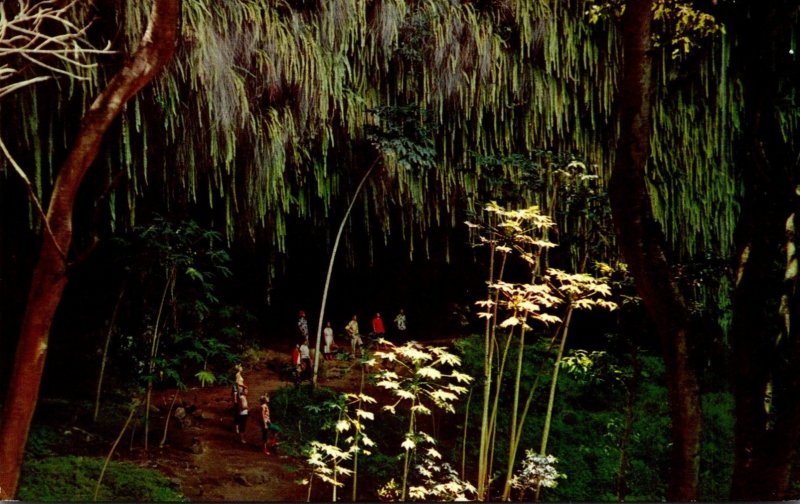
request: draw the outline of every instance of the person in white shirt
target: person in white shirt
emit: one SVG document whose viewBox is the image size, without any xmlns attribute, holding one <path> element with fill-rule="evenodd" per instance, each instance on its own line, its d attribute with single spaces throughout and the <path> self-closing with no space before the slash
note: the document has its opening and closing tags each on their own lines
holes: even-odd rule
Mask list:
<svg viewBox="0 0 800 504">
<path fill-rule="evenodd" d="M 398 339 L 397 337 L 398 342 L 406 342 L 406 332 L 407 328 L 406 321 L 406 316 L 403 308 L 400 308 L 398 315 L 394 319 L 395 324 L 397 331 Z"/>
<path fill-rule="evenodd" d="M 360 330 L 358 324 L 357 317 L 358 316 L 354 314 L 351 321 L 345 326 L 345 330 L 350 338 L 353 355 L 354 357 L 356 354 L 356 350 L 360 348 L 363 344 L 360 334 Z"/>
<path fill-rule="evenodd" d="M 311 368 L 311 360 L 310 353 L 308 337 L 307 339 L 306 337 L 300 347 L 300 359 L 301 363 L 302 371 L 304 378 L 310 378 Z"/>
<path fill-rule="evenodd" d="M 330 320 L 328 321 L 325 328 L 323 330 L 324 339 L 325 343 L 323 351 L 324 351 L 324 358 L 327 360 L 333 360 L 333 349 L 334 345 L 333 340 L 334 335 Z"/>
</svg>

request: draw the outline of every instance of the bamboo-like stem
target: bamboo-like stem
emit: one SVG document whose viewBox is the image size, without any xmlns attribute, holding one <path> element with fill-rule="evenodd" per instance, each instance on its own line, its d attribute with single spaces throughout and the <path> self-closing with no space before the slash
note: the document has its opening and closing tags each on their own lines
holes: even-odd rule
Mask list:
<svg viewBox="0 0 800 504">
<path fill-rule="evenodd" d="M 495 351 L 498 358 L 498 370 L 496 374 L 495 389 L 495 394 L 493 402 L 488 433 L 489 433 L 489 442 L 487 454 L 487 487 L 486 485 L 487 498 L 490 497 L 489 479 L 493 473 L 493 466 L 495 450 L 497 430 L 497 418 L 499 406 L 499 400 L 502 383 L 502 379 L 513 330 L 509 331 L 501 357 L 499 344 L 496 335 L 498 323 L 498 318 L 500 294 L 500 289 L 496 289 L 495 294 L 492 317 L 493 324 L 492 329 L 492 339 L 493 345 L 492 360 L 494 359 Z M 503 279 L 505 268 L 507 264 L 508 253 L 503 252 L 501 264 L 497 279 L 498 282 Z"/>
<path fill-rule="evenodd" d="M 517 447 L 516 443 L 518 428 L 517 419 L 523 362 L 525 335 L 525 325 L 523 324 L 520 335 L 518 355 L 512 411 L 511 425 L 509 435 L 509 450 L 506 477 L 501 500 L 508 501 L 510 497 L 511 481 L 513 474 L 513 470 L 516 458 L 516 451 Z M 521 423 L 518 429 L 521 430 Z"/>
<path fill-rule="evenodd" d="M 171 285 L 175 281 L 176 269 L 173 265 L 169 275 L 162 294 L 153 331 L 153 338 L 151 348 L 149 367 L 149 373 L 146 397 L 144 431 L 144 448 L 147 452 L 149 445 L 149 420 L 150 408 L 155 368 L 155 359 L 157 354 L 159 339 L 159 332 L 160 322 L 166 297 Z"/>
<path fill-rule="evenodd" d="M 100 486 L 106 470 L 115 450 L 118 445 L 140 404 L 140 402 L 137 398 L 133 403 L 128 417 L 123 427 L 111 448 L 105 460 L 96 484 L 93 496 L 93 501 L 96 501 L 99 492 Z"/>
<path fill-rule="evenodd" d="M 523 430 L 522 427 L 524 426 L 527 415 L 534 396 L 537 390 L 544 367 L 547 361 L 543 359 L 537 371 L 536 377 L 530 390 L 518 423 L 517 435 L 514 441 L 514 452 L 517 453 L 520 444 Z M 560 329 L 560 325 L 551 341 L 546 352 L 548 355 L 555 344 L 556 338 Z"/>
<path fill-rule="evenodd" d="M 484 379 L 483 402 L 478 459 L 478 470 L 476 490 L 478 500 L 484 500 L 486 491 L 488 437 L 489 419 L 489 408 L 491 385 L 491 327 L 493 322 L 487 317 L 485 326 L 484 345 L 485 352 L 484 359 Z M 488 296 L 491 300 L 491 285 L 494 281 L 494 259 L 495 245 L 493 241 L 490 246 L 489 273 L 489 281 L 487 286 L 488 292 Z"/>
<path fill-rule="evenodd" d="M 356 432 L 355 438 L 356 448 L 354 455 L 352 495 L 352 501 L 356 502 L 357 492 L 358 466 L 358 459 L 359 453 L 358 444 L 361 438 L 361 423 L 357 415 L 356 419 L 357 421 L 355 426 Z M 362 362 L 361 369 L 361 374 L 359 392 L 359 399 L 356 405 L 356 410 L 360 409 L 362 403 L 362 399 L 365 381 L 364 365 Z"/>
<path fill-rule="evenodd" d="M 326 305 L 330 282 L 336 254 L 343 231 L 355 202 L 361 190 L 369 176 L 381 158 L 379 155 L 373 162 L 363 176 L 355 191 L 339 227 L 331 253 L 323 291 L 317 332 L 316 337 L 316 347 L 314 359 L 313 379 L 312 380 L 314 387 L 317 384 L 319 361 L 320 346 Z"/>
<path fill-rule="evenodd" d="M 545 421 L 542 437 L 540 451 L 540 455 L 545 457 L 551 422 L 555 395 L 561 360 L 562 359 L 572 314 L 573 310 L 571 305 L 567 310 L 567 313 L 564 324 L 562 327 L 562 337 L 555 363 L 554 364 L 553 376 L 551 384 Z"/>
<path fill-rule="evenodd" d="M 167 414 L 163 433 L 162 438 L 159 444 L 159 448 L 163 448 L 165 444 L 167 437 L 169 424 L 175 403 L 179 393 L 176 389 L 174 396 Z"/>
<path fill-rule="evenodd" d="M 503 349 L 502 357 L 499 361 L 498 366 L 497 379 L 495 385 L 495 393 L 490 422 L 490 442 L 488 474 L 492 474 L 497 432 L 497 417 L 499 409 L 499 400 L 501 393 L 502 380 L 513 334 L 513 325 L 509 331 Z M 514 316 L 518 315 L 515 310 Z"/>
<path fill-rule="evenodd" d="M 93 421 L 96 422 L 99 414 L 100 401 L 102 386 L 107 360 L 108 352 L 116 318 L 121 302 L 123 296 L 126 289 L 126 285 L 123 285 L 122 289 L 121 289 L 110 319 L 104 346 L 96 391 L 96 395 L 95 406 L 93 416 Z"/>
<path fill-rule="evenodd" d="M 405 503 L 406 499 L 407 483 L 410 464 L 410 455 L 411 449 L 406 448 L 404 456 L 404 468 L 400 501 Z M 416 404 L 416 396 L 412 401 L 410 408 L 409 428 L 407 434 L 413 436 L 415 427 L 415 414 L 413 409 Z"/>
<path fill-rule="evenodd" d="M 332 457 L 333 463 L 333 473 L 332 496 L 332 502 L 337 502 L 338 478 L 338 460 L 335 456 Z M 338 428 L 337 427 L 334 442 L 334 446 L 338 447 L 338 443 L 340 435 Z M 338 420 L 341 421 L 346 405 L 343 405 L 339 412 Z"/>
<path fill-rule="evenodd" d="M 461 457 L 461 474 L 460 476 L 462 480 L 466 479 L 465 473 L 466 453 L 467 434 L 469 419 L 469 411 L 473 390 L 471 387 L 469 393 L 465 408 L 465 418 L 464 423 L 462 444 Z"/>
</svg>

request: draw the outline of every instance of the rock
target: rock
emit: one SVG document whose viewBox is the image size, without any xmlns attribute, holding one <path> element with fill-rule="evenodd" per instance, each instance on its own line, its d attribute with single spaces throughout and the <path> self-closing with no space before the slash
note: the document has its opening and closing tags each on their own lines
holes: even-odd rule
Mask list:
<svg viewBox="0 0 800 504">
<path fill-rule="evenodd" d="M 245 475 L 241 474 L 237 474 L 233 477 L 234 481 L 244 486 L 252 486 L 252 485 L 245 476 Z"/>
<path fill-rule="evenodd" d="M 183 407 L 179 407 L 175 409 L 174 416 L 177 419 L 181 421 L 186 417 L 186 411 Z"/>
</svg>

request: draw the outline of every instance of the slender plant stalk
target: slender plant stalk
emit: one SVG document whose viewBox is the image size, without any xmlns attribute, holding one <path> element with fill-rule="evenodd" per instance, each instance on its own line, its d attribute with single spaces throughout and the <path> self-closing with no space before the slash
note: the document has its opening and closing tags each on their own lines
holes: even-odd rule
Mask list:
<svg viewBox="0 0 800 504">
<path fill-rule="evenodd" d="M 112 313 L 106 337 L 98 380 L 96 392 L 95 409 L 94 407 L 93 421 L 96 422 L 99 414 L 100 401 L 102 386 L 110 343 L 119 307 L 120 307 L 122 298 L 126 289 L 126 285 L 123 285 Z"/>
<path fill-rule="evenodd" d="M 533 385 L 528 393 L 528 397 L 525 401 L 525 405 L 520 416 L 517 431 L 517 435 L 514 439 L 514 453 L 519 452 L 519 445 L 522 440 L 523 427 L 535 395 L 537 390 L 539 389 L 539 381 L 543 375 L 544 367 L 547 363 L 547 360 L 543 359 L 539 366 L 539 368 L 536 372 L 536 377 L 533 381 Z M 550 344 L 547 348 L 547 353 L 548 355 L 555 345 L 556 338 L 561 330 L 561 326 L 560 325 L 554 336 L 550 340 Z"/>
<path fill-rule="evenodd" d="M 170 420 L 176 400 L 179 394 L 180 393 L 176 390 L 167 415 L 163 433 L 162 438 L 159 444 L 159 448 L 163 448 L 165 444 L 167 437 L 169 424 Z"/>
<path fill-rule="evenodd" d="M 503 350 L 502 357 L 499 361 L 498 366 L 497 378 L 495 384 L 495 393 L 490 422 L 489 433 L 490 431 L 490 443 L 488 469 L 488 474 L 492 474 L 497 432 L 497 418 L 499 407 L 499 400 L 501 393 L 502 380 L 513 334 L 513 325 L 508 333 Z M 514 316 L 518 315 L 515 310 Z"/>
<path fill-rule="evenodd" d="M 478 471 L 476 491 L 478 500 L 484 500 L 486 491 L 487 459 L 489 416 L 489 406 L 491 387 L 491 331 L 492 321 L 488 318 L 486 319 L 484 349 L 485 349 L 484 362 L 484 380 L 483 401 L 478 461 Z M 488 297 L 491 298 L 491 285 L 494 281 L 494 259 L 495 245 L 493 241 L 490 246 L 489 274 L 488 291 Z"/>
<path fill-rule="evenodd" d="M 352 495 L 352 502 L 356 501 L 357 494 L 358 462 L 359 450 L 356 449 L 354 456 L 353 476 Z M 361 373 L 359 393 L 359 399 L 356 405 L 356 410 L 360 409 L 361 406 L 365 380 L 364 371 L 364 365 L 362 364 L 361 369 Z M 355 425 L 356 432 L 355 439 L 356 447 L 358 448 L 358 443 L 360 442 L 361 434 L 361 421 L 356 417 L 357 421 Z"/>
<path fill-rule="evenodd" d="M 333 456 L 333 479 L 334 481 L 332 487 L 332 502 L 337 502 L 337 492 L 338 488 L 337 484 L 338 480 L 338 460 Z M 338 447 L 339 435 L 339 431 L 337 428 L 334 441 L 334 446 Z M 340 409 L 338 419 L 340 422 L 344 413 L 344 408 L 346 405 Z"/>
<path fill-rule="evenodd" d="M 501 500 L 508 501 L 510 497 L 511 480 L 512 478 L 516 455 L 516 442 L 518 429 L 521 430 L 521 423 L 518 428 L 517 419 L 523 362 L 525 335 L 525 327 L 523 323 L 520 336 L 515 383 L 510 431 L 508 463 L 505 482 Z"/>
<path fill-rule="evenodd" d="M 340 224 L 330 256 L 328 269 L 324 285 L 316 338 L 316 347 L 314 359 L 313 380 L 313 385 L 316 386 L 318 374 L 320 346 L 327 298 L 333 267 L 336 255 L 342 234 L 352 209 L 360 191 L 381 157 L 378 156 L 363 176 L 353 195 L 353 196 Z"/>
<path fill-rule="evenodd" d="M 572 307 L 570 306 L 567 311 L 565 322 L 562 328 L 562 337 L 556 361 L 554 364 L 553 376 L 550 389 L 547 411 L 545 419 L 545 423 L 543 431 L 540 451 L 540 455 L 545 457 L 550 428 L 555 395 L 561 360 L 562 359 L 572 314 Z"/>
<path fill-rule="evenodd" d="M 165 286 L 160 303 L 154 327 L 149 366 L 149 374 L 146 398 L 144 432 L 144 447 L 146 452 L 148 449 L 149 427 L 149 420 L 150 408 L 155 367 L 155 358 L 157 354 L 159 339 L 159 332 L 160 322 L 166 297 L 171 285 L 174 281 L 176 271 L 174 266 L 173 266 Z"/>
<path fill-rule="evenodd" d="M 498 303 L 500 294 L 499 289 L 495 289 L 494 304 L 491 319 L 487 318 L 485 340 L 484 379 L 484 396 L 481 427 L 481 437 L 479 449 L 477 496 L 478 500 L 484 500 L 488 491 L 488 479 L 490 472 L 490 442 L 492 429 L 489 424 L 489 405 L 491 392 L 493 352 L 494 348 L 493 343 L 496 344 L 495 332 L 497 324 Z M 494 275 L 494 260 L 496 248 L 495 242 L 492 240 L 490 248 L 489 281 L 488 292 L 491 299 L 491 284 L 495 282 Z M 503 254 L 498 280 L 502 279 L 507 258 L 507 254 Z"/>
<path fill-rule="evenodd" d="M 563 356 L 563 352 L 568 333 L 569 324 L 571 320 L 572 310 L 571 304 L 567 310 L 565 322 L 562 327 L 562 337 L 554 366 L 553 375 L 549 395 L 547 411 L 545 419 L 540 450 L 540 455 L 546 456 L 546 451 L 552 415 L 554 400 L 561 360 Z M 537 484 L 534 495 L 534 501 L 539 501 L 541 488 L 541 484 Z"/>
<path fill-rule="evenodd" d="M 493 344 L 491 357 L 492 363 L 495 355 L 498 355 L 498 370 L 496 374 L 495 387 L 495 393 L 489 422 L 488 437 L 489 435 L 487 454 L 487 473 L 486 471 L 487 482 L 486 486 L 487 498 L 491 497 L 490 496 L 489 480 L 493 471 L 493 467 L 497 429 L 497 418 L 502 380 L 513 328 L 513 326 L 506 339 L 502 357 L 500 357 L 500 346 L 497 340 L 497 332 L 500 290 L 496 289 L 495 294 L 492 317 L 493 322 L 491 339 Z M 507 263 L 508 253 L 504 252 L 502 258 L 500 269 L 497 278 L 498 281 L 502 280 L 504 275 L 505 267 Z"/>
<path fill-rule="evenodd" d="M 135 433 L 136 428 L 139 421 L 135 421 L 137 422 L 134 422 L 131 428 L 131 434 L 129 448 L 129 452 L 132 452 L 134 447 Z"/>
<path fill-rule="evenodd" d="M 466 454 L 467 434 L 469 419 L 469 410 L 472 396 L 473 392 L 473 388 L 470 388 L 470 393 L 469 393 L 465 408 L 465 415 L 463 433 L 462 447 L 461 458 L 461 474 L 460 476 L 462 480 L 466 480 L 465 473 Z"/>
<path fill-rule="evenodd" d="M 112 457 L 115 450 L 118 445 L 140 404 L 140 402 L 137 398 L 133 403 L 128 417 L 123 427 L 111 448 L 105 460 L 96 484 L 93 497 L 93 501 L 97 500 L 98 495 L 101 483 L 108 465 Z"/>
<path fill-rule="evenodd" d="M 517 452 L 520 444 L 524 424 L 531 405 L 536 392 L 546 364 L 547 360 L 543 359 L 538 368 L 534 382 L 530 390 L 518 424 L 517 434 L 514 445 L 514 451 Z M 556 329 L 545 354 L 549 355 L 556 343 L 558 335 L 562 329 L 563 324 Z"/>
<path fill-rule="evenodd" d="M 311 500 L 311 496 L 313 480 L 313 471 L 309 478 L 309 483 L 308 487 L 307 500 L 306 502 L 310 502 Z"/>
<path fill-rule="evenodd" d="M 404 469 L 400 502 L 405 502 L 406 500 L 407 483 L 410 464 L 410 449 L 406 449 L 404 456 Z M 415 425 L 415 414 L 413 409 L 416 404 L 416 396 L 412 401 L 410 408 L 409 429 L 407 433 L 408 434 L 413 436 Z"/>
</svg>

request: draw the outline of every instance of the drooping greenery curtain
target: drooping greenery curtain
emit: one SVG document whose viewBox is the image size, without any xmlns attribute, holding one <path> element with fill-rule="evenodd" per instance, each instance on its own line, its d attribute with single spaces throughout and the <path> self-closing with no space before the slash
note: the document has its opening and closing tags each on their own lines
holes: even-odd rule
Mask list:
<svg viewBox="0 0 800 504">
<path fill-rule="evenodd" d="M 519 186 L 522 201 L 550 206 L 553 161 L 536 153 L 553 152 L 582 159 L 603 184 L 611 165 L 615 133 L 613 97 L 616 89 L 620 50 L 612 17 L 589 23 L 588 2 L 578 0 L 482 2 L 375 0 L 296 1 L 248 0 L 233 2 L 186 0 L 181 47 L 172 65 L 155 86 L 135 99 L 105 147 L 93 184 L 95 194 L 108 193 L 101 201 L 110 228 L 135 224 L 137 204 L 147 194 L 170 205 L 198 203 L 213 208 L 229 237 L 267 235 L 278 251 L 285 251 L 289 215 L 296 215 L 311 226 L 324 226 L 332 212 L 337 212 L 378 148 L 385 170 L 371 179 L 360 226 L 373 226 L 375 241 L 394 233 L 422 237 L 431 226 L 460 227 L 459 211 L 496 196 L 495 174 Z M 668 43 L 659 48 L 650 180 L 656 215 L 679 254 L 684 258 L 703 253 L 728 255 L 738 185 L 731 173 L 729 157 L 740 106 L 733 94 L 736 85 L 725 76 L 729 53 L 723 37 L 718 35 L 677 60 Z M 4 120 L 0 129 L 45 199 L 54 170 L 90 92 L 118 65 L 112 56 L 89 81 L 45 83 L 2 104 Z M 379 107 L 415 107 L 433 142 L 435 167 L 415 169 L 403 145 L 369 142 L 368 129 L 389 127 Z M 141 3 L 117 0 L 84 9 L 83 16 L 101 15 L 94 37 L 132 46 L 147 17 Z M 530 165 L 507 161 L 519 154 L 544 168 L 543 184 L 530 184 Z M 490 176 L 481 158 L 500 159 L 500 171 Z M 27 220 L 36 227 L 36 217 L 29 209 Z"/>
</svg>

